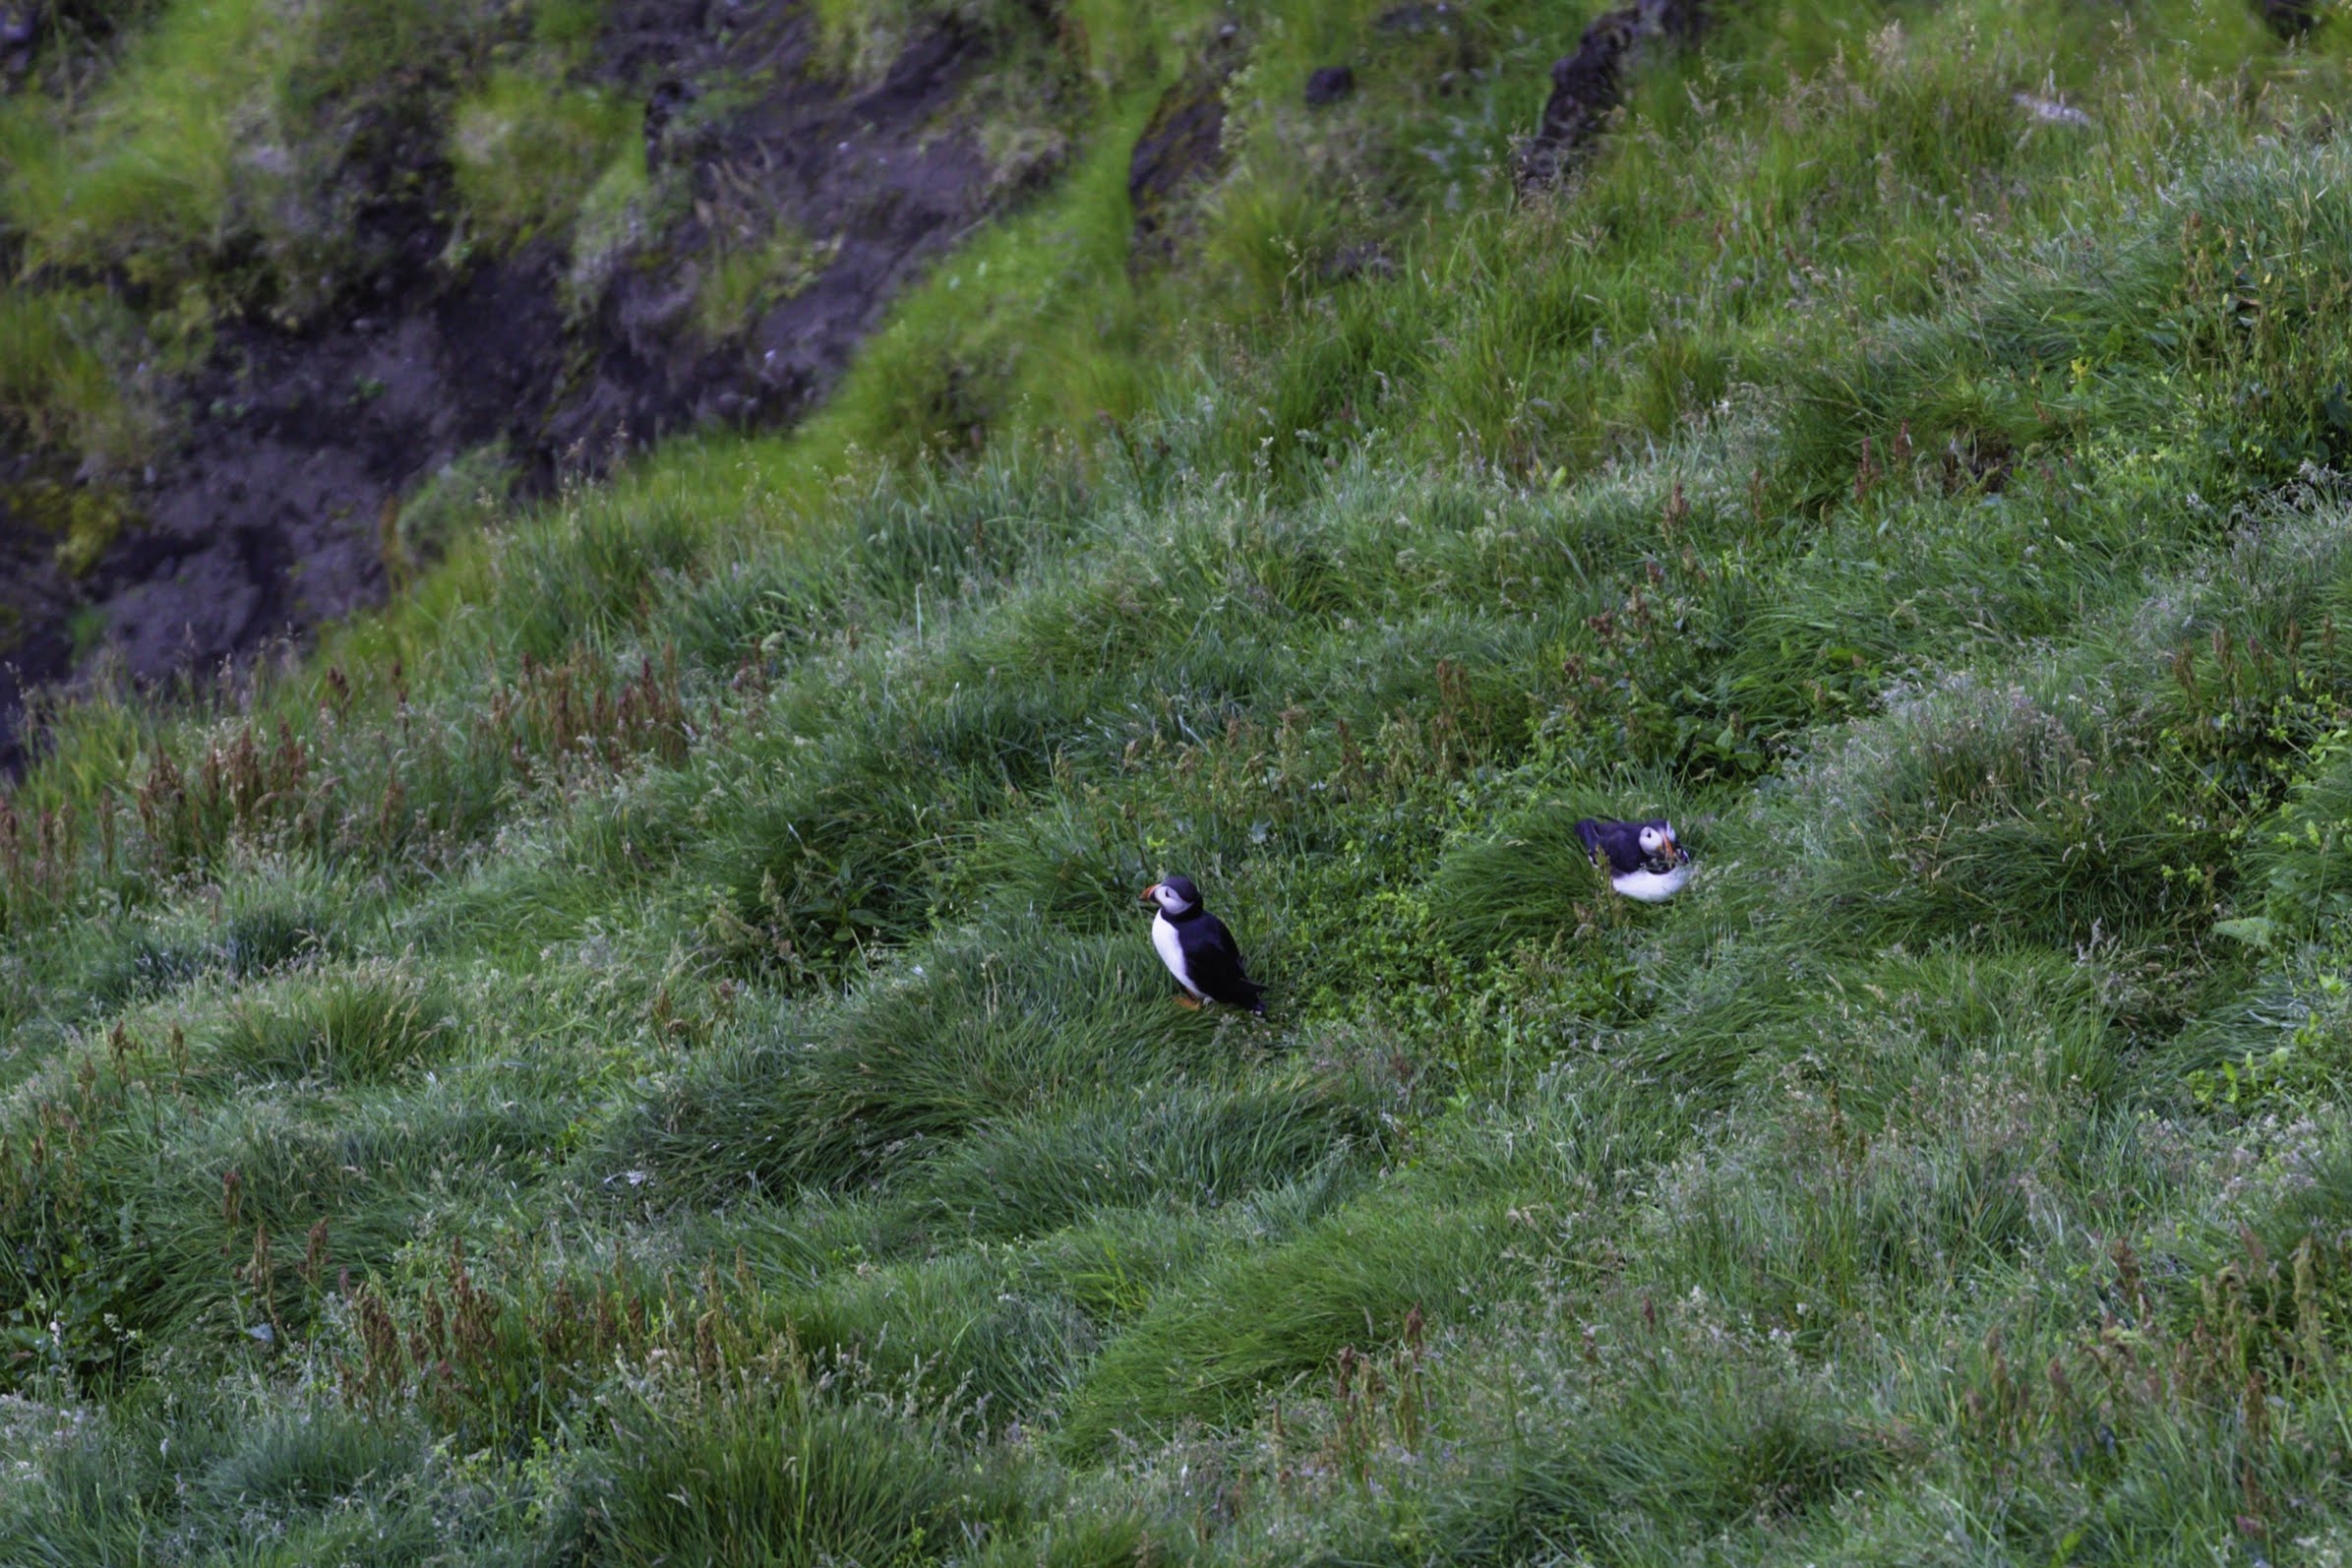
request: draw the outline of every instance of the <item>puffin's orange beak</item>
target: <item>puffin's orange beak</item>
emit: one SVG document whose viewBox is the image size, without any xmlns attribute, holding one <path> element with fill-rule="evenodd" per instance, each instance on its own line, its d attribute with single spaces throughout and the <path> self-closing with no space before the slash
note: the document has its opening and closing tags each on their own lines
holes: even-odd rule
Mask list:
<svg viewBox="0 0 2352 1568">
<path fill-rule="evenodd" d="M 1138 902 L 1147 904 L 1155 902 L 1157 892 L 1160 884 L 1155 883 L 1142 890 L 1138 897 Z"/>
</svg>

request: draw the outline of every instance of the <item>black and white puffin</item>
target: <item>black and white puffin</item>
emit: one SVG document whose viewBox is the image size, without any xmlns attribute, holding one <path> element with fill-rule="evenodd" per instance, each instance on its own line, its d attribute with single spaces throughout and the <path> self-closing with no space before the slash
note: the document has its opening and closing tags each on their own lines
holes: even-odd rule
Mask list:
<svg viewBox="0 0 2352 1568">
<path fill-rule="evenodd" d="M 1183 991 L 1176 999 L 1183 1005 L 1197 1007 L 1205 1000 L 1217 1000 L 1263 1016 L 1262 988 L 1247 978 L 1236 943 L 1222 922 L 1204 909 L 1195 883 L 1183 875 L 1174 875 L 1152 884 L 1140 893 L 1139 902 L 1157 906 L 1151 934 L 1156 951 Z"/>
<path fill-rule="evenodd" d="M 1611 885 L 1619 894 L 1645 902 L 1661 902 L 1683 888 L 1691 874 L 1690 856 L 1680 845 L 1670 822 L 1663 818 L 1630 821 L 1583 818 L 1574 825 L 1591 861 L 1598 867 L 1605 860 Z"/>
</svg>

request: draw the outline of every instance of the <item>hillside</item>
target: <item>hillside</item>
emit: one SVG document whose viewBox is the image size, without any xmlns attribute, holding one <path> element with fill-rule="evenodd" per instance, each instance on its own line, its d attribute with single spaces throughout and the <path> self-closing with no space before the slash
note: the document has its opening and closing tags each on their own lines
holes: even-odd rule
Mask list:
<svg viewBox="0 0 2352 1568">
<path fill-rule="evenodd" d="M 2284 6 L 820 1 L 744 27 L 695 11 L 706 122 L 791 141 L 793 83 L 825 114 L 931 59 L 936 97 L 901 128 L 907 149 L 973 150 L 1000 178 L 904 256 L 800 391 L 543 470 L 511 446 L 423 498 L 398 496 L 353 602 L 310 640 L 168 701 L 96 685 L 44 713 L 24 774 L 0 796 L 0 1563 L 2316 1563 L 2352 1550 L 2352 155 L 2342 20 Z M 200 325 L 153 409 L 167 427 L 225 338 L 317 343 L 348 301 L 307 300 L 266 244 L 272 215 L 309 210 L 237 185 L 256 164 L 209 162 L 159 84 L 211 80 L 184 50 L 254 68 L 203 102 L 365 107 L 318 85 L 323 39 L 411 47 L 413 140 L 468 225 L 499 203 L 570 193 L 418 284 L 435 310 L 484 270 L 571 276 L 593 210 L 659 185 L 643 5 L 151 0 L 116 30 L 56 31 L 3 114 L 11 365 L 71 292 L 135 342 L 164 342 L 166 300 Z M 91 346 L 81 381 L 0 370 L 0 410 L 43 495 L 151 495 L 93 463 L 87 408 L 124 409 L 114 348 Z M 1136 893 L 1163 874 L 1198 881 L 1269 988 L 1269 1017 L 1176 1006 Z M 1669 815 L 1697 855 L 1691 884 L 1654 908 L 1609 893 L 1579 845 L 1580 815 Z M 758 250 L 705 318 L 744 362 L 807 294 L 803 237 Z M 627 290 L 725 272 L 688 181 L 674 255 L 648 239 Z M 222 207 L 181 211 L 122 170 L 239 168 Z M 530 382 L 528 418 L 569 405 L 599 339 L 573 318 L 560 387 Z"/>
</svg>

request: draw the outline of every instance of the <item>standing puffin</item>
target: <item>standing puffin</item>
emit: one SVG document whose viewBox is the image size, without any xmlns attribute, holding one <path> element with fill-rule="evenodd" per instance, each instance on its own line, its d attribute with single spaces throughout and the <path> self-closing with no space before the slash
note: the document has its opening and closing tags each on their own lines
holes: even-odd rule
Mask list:
<svg viewBox="0 0 2352 1568">
<path fill-rule="evenodd" d="M 1205 910 L 1193 881 L 1176 874 L 1144 888 L 1138 901 L 1157 906 L 1151 934 L 1156 951 L 1184 992 L 1176 998 L 1181 1005 L 1197 1008 L 1204 1000 L 1217 1000 L 1263 1016 L 1262 988 L 1247 978 L 1237 946 L 1224 924 Z"/>
<path fill-rule="evenodd" d="M 1611 885 L 1619 894 L 1645 902 L 1661 902 L 1685 886 L 1691 872 L 1690 857 L 1679 843 L 1670 822 L 1662 817 L 1636 822 L 1584 818 L 1574 826 L 1594 865 L 1600 866 L 1604 855 Z"/>
</svg>

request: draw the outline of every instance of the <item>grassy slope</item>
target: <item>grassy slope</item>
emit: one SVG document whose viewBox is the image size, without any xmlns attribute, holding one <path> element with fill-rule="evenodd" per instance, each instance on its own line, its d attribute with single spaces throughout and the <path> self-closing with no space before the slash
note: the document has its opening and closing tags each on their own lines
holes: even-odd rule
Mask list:
<svg viewBox="0 0 2352 1568">
<path fill-rule="evenodd" d="M 1500 78 L 1422 104 L 1377 74 L 1338 127 L 1287 108 L 1306 44 L 1236 87 L 1252 150 L 1211 204 L 1191 270 L 1140 282 L 1123 268 L 1114 137 L 1042 213 L 981 241 L 907 306 L 822 421 L 794 440 L 693 445 L 475 542 L 403 603 L 212 723 L 85 707 L 0 821 L 8 1374 L 0 1557 L 12 1561 L 1455 1561 L 2327 1560 L 2344 1546 L 2352 1150 L 2344 1143 L 2347 612 L 2352 168 L 2311 113 L 2341 81 L 2330 54 L 2283 55 L 2232 7 L 2101 18 L 1951 8 L 1745 16 L 1695 65 L 1657 74 L 1589 179 L 1556 202 L 1510 211 L 1494 169 L 1570 20 L 1531 5 L 1492 23 Z M 1148 875 L 1181 868 L 1206 884 L 1276 990 L 1268 1025 L 1170 1008 L 1129 899 Z M 1654 912 L 1598 898 L 1560 823 L 1597 808 L 1671 811 L 1704 860 L 1691 893 Z M 1387 190 L 1396 271 L 1334 284 L 1272 260 L 1319 196 L 1420 163 Z M 953 460 L 901 459 L 975 415 L 997 439 Z M 2032 122 L 2016 90 L 2067 91 L 2089 128 Z"/>
</svg>

